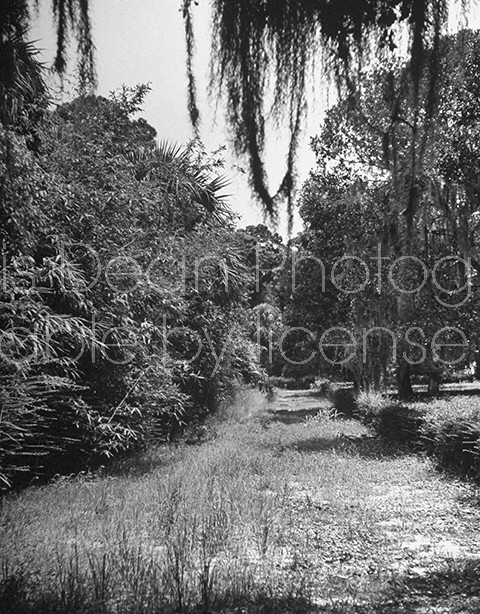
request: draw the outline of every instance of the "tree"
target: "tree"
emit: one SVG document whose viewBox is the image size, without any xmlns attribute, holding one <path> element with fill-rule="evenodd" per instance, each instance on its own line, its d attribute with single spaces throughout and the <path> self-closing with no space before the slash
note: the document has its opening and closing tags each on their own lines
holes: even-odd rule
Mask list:
<svg viewBox="0 0 480 614">
<path fill-rule="evenodd" d="M 306 223 L 306 236 L 311 233 L 310 252 L 326 247 L 325 252 L 362 255 L 362 246 L 371 250 L 364 253 L 364 263 L 376 255 L 377 244 L 381 246 L 383 256 L 400 263 L 395 275 L 402 288 L 421 288 L 409 294 L 398 290 L 384 279 L 397 304 L 386 303 L 387 311 L 381 310 L 372 323 L 368 322 L 369 305 L 374 298 L 366 291 L 359 296 L 360 310 L 354 318 L 355 326 L 388 326 L 398 338 L 397 358 L 411 345 L 403 335 L 409 328 L 420 327 L 424 334 L 425 351 L 439 328 L 461 322 L 463 331 L 473 339 L 478 313 L 475 285 L 461 259 L 471 258 L 476 267 L 475 241 L 478 174 L 475 172 L 479 146 L 466 136 L 475 134 L 478 117 L 475 105 L 475 75 L 478 68 L 477 54 L 478 38 L 474 33 L 464 32 L 454 37 L 441 40 L 440 63 L 449 65 L 440 78 L 435 122 L 419 122 L 416 129 L 423 142 L 416 155 L 423 155 L 422 172 L 416 182 L 415 205 L 411 212 L 398 211 L 397 200 L 399 178 L 408 174 L 409 168 L 413 105 L 408 89 L 402 86 L 408 74 L 401 63 L 370 72 L 357 92 L 353 109 L 348 101 L 341 102 L 329 111 L 321 135 L 312 140 L 319 167 L 304 188 L 301 211 Z M 399 393 L 405 395 L 410 392 L 409 361 L 398 360 Z M 441 365 L 428 350 L 422 363 L 422 369 L 433 377 Z M 415 266 L 401 267 L 406 255 L 411 262 L 419 258 L 428 273 L 422 284 L 422 272 Z M 371 203 L 361 217 L 355 216 L 351 206 L 362 198 Z M 338 203 L 340 207 L 332 222 L 327 212 Z M 365 234 L 360 242 L 354 240 L 354 229 Z M 419 96 L 427 99 L 428 89 L 421 87 Z M 353 317 L 353 304 L 349 304 L 347 311 Z M 470 283 L 473 296 L 467 296 Z M 348 219 L 348 210 L 352 211 L 352 219 Z M 349 237 L 345 246 L 342 236 Z M 327 249 L 328 240 L 334 244 Z M 342 218 L 342 207 L 347 217 Z M 460 288 L 466 289 L 460 297 Z"/>
<path fill-rule="evenodd" d="M 280 346 L 285 329 L 282 319 L 279 297 L 279 285 L 286 261 L 287 249 L 280 235 L 269 230 L 264 224 L 254 226 L 248 226 L 243 230 L 237 231 L 245 258 L 249 274 L 249 282 L 247 288 L 247 297 L 250 308 L 251 338 L 257 347 L 260 365 L 264 368 L 269 375 L 280 375 L 284 366 L 280 350 Z"/>
<path fill-rule="evenodd" d="M 256 226 L 248 226 L 243 230 L 238 231 L 239 239 L 243 243 L 247 264 L 250 270 L 251 284 L 249 291 L 249 304 L 253 308 L 263 303 L 270 303 L 275 304 L 275 286 L 279 271 L 284 263 L 285 249 L 282 238 L 279 234 L 271 231 L 263 223 Z"/>
<path fill-rule="evenodd" d="M 295 250 L 291 267 L 291 288 L 284 307 L 285 319 L 290 326 L 306 328 L 315 340 L 317 359 L 314 366 L 324 375 L 347 375 L 359 386 L 379 385 L 385 378 L 390 350 L 388 337 L 369 335 L 368 343 L 377 346 L 364 357 L 362 331 L 386 324 L 387 315 L 392 308 L 390 295 L 383 290 L 384 274 L 379 280 L 376 259 L 378 235 L 387 216 L 386 203 L 379 198 L 378 184 L 361 181 L 355 172 L 340 165 L 330 171 L 321 157 L 318 165 L 304 185 L 300 200 L 300 213 L 306 229 L 294 240 Z M 353 340 L 358 348 L 341 347 Z M 341 333 L 340 328 L 349 331 L 348 335 Z M 335 349 L 328 344 L 340 344 Z"/>
</svg>

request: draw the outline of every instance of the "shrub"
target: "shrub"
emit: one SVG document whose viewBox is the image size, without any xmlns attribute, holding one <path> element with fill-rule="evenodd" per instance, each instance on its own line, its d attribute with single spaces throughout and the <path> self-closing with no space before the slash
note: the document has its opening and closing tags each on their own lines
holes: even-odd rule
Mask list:
<svg viewBox="0 0 480 614">
<path fill-rule="evenodd" d="M 331 401 L 334 408 L 338 413 L 344 417 L 349 418 L 353 417 L 356 407 L 355 395 L 353 389 L 342 387 L 337 384 L 331 384 L 328 388 L 327 398 Z"/>
<path fill-rule="evenodd" d="M 315 379 L 314 376 L 303 376 L 298 378 L 290 377 L 273 376 L 268 379 L 269 384 L 274 387 L 289 390 L 302 390 L 311 388 L 312 385 Z"/>
<path fill-rule="evenodd" d="M 385 409 L 388 405 L 388 400 L 386 396 L 376 391 L 362 391 L 357 394 L 355 416 L 359 418 L 364 424 L 376 427 L 381 411 Z"/>
<path fill-rule="evenodd" d="M 418 440 L 422 421 L 421 412 L 410 405 L 404 405 L 393 399 L 377 391 L 359 392 L 356 398 L 356 404 L 355 415 L 364 423 L 369 426 L 373 427 L 376 432 L 385 439 L 402 442 L 412 442 Z"/>
<path fill-rule="evenodd" d="M 324 396 L 328 396 L 331 391 L 333 383 L 327 378 L 319 378 L 312 383 L 310 387 L 317 395 L 322 397 Z"/>
<path fill-rule="evenodd" d="M 338 415 L 349 418 L 353 417 L 356 407 L 356 401 L 353 389 L 345 387 L 339 384 L 332 382 L 326 378 L 321 378 L 315 380 L 310 386 L 316 395 L 327 398 L 332 404 L 335 411 L 335 415 Z"/>
<path fill-rule="evenodd" d="M 419 402 L 403 404 L 377 392 L 362 392 L 357 396 L 355 414 L 362 422 L 371 427 L 381 436 L 389 440 L 415 444 L 416 448 L 425 451 L 437 461 L 439 468 L 453 471 L 460 475 L 478 480 L 480 476 L 480 398 L 468 396 L 438 399 L 432 402 Z"/>
<path fill-rule="evenodd" d="M 421 430 L 422 441 L 426 450 L 437 459 L 439 466 L 444 469 L 453 470 L 465 476 L 479 479 L 480 474 L 480 404 L 477 398 L 467 397 L 451 398 L 438 400 L 428 405 L 428 410 L 425 415 Z"/>
<path fill-rule="evenodd" d="M 295 379 L 297 383 L 299 389 L 309 389 L 314 382 L 315 380 L 315 376 L 311 375 L 306 375 Z"/>
<path fill-rule="evenodd" d="M 294 382 L 293 378 L 287 378 L 279 376 L 268 377 L 268 381 L 271 386 L 275 388 L 286 389 L 288 389 L 289 382 Z"/>
<path fill-rule="evenodd" d="M 410 405 L 404 405 L 397 402 L 391 402 L 381 409 L 379 413 L 377 428 L 378 434 L 386 439 L 406 443 L 414 443 L 418 441 L 423 418 L 420 412 Z"/>
</svg>

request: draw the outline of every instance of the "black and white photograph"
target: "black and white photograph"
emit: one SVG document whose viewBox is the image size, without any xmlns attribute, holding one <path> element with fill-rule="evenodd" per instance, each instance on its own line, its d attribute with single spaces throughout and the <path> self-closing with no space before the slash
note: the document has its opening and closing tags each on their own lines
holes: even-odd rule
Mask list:
<svg viewBox="0 0 480 614">
<path fill-rule="evenodd" d="M 480 0 L 0 0 L 0 614 L 480 614 Z"/>
</svg>

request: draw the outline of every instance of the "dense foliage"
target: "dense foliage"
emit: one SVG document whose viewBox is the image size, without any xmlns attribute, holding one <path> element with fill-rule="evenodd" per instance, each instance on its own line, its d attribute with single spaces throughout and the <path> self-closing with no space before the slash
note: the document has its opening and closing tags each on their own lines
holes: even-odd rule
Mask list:
<svg viewBox="0 0 480 614">
<path fill-rule="evenodd" d="M 123 89 L 110 99 L 86 95 L 43 115 L 34 125 L 37 137 L 34 149 L 21 124 L 1 125 L 2 279 L 0 310 L 1 355 L 0 368 L 2 410 L 0 448 L 3 485 L 18 481 L 20 473 L 71 471 L 103 455 L 109 456 L 154 439 L 172 437 L 184 424 L 198 419 L 211 409 L 241 380 L 254 383 L 261 378 L 251 337 L 251 319 L 246 308 L 251 277 L 241 238 L 234 229 L 233 216 L 221 195 L 225 182 L 219 174 L 222 162 L 219 153 L 210 158 L 196 140 L 183 149 L 165 143 L 157 145 L 155 130 L 142 119 L 132 120 L 148 88 Z"/>
<path fill-rule="evenodd" d="M 382 385 L 395 368 L 399 393 L 411 394 L 410 374 L 426 375 L 433 392 L 443 375 L 472 361 L 477 346 L 478 314 L 478 141 L 475 137 L 480 116 L 477 107 L 479 34 L 468 31 L 441 40 L 441 74 L 436 111 L 431 122 L 426 114 L 414 127 L 415 115 L 405 64 L 400 62 L 367 72 L 353 99 L 340 102 L 328 112 L 321 134 L 311 142 L 319 163 L 304 187 L 299 206 L 306 228 L 296 240 L 296 248 L 306 254 L 297 258 L 297 284 L 289 298 L 287 315 L 292 326 L 303 322 L 312 332 L 313 342 L 334 326 L 353 331 L 334 342 L 344 345 L 345 363 L 341 355 L 334 361 L 352 371 L 357 384 L 365 387 Z M 400 194 L 412 181 L 411 156 L 421 160 L 408 205 Z M 419 95 L 425 102 L 428 98 L 428 86 L 422 81 Z M 466 344 L 466 348 L 437 348 L 436 344 Z M 412 155 L 411 134 L 414 128 L 419 138 Z"/>
</svg>

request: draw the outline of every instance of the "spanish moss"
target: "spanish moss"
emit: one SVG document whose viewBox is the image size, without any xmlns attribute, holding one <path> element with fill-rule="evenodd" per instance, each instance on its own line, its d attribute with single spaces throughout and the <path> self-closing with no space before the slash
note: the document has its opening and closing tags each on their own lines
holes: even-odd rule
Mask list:
<svg viewBox="0 0 480 614">
<path fill-rule="evenodd" d="M 92 31 L 90 17 L 90 0 L 53 0 L 52 5 L 56 28 L 56 55 L 54 61 L 54 70 L 61 75 L 65 73 L 67 65 L 67 50 L 70 37 L 73 33 L 76 39 L 78 56 L 78 75 L 81 88 L 85 88 L 88 85 L 95 85 L 96 81 L 95 64 L 95 50 L 92 38 Z"/>
<path fill-rule="evenodd" d="M 39 0 L 2 0 L 0 7 L 0 108 L 1 120 L 5 122 L 18 121 L 19 116 L 26 113 L 27 106 L 31 110 L 34 104 L 48 94 L 44 78 L 43 66 L 38 59 L 38 49 L 30 39 L 31 9 L 39 11 Z M 79 85 L 82 90 L 94 86 L 96 82 L 94 48 L 90 16 L 90 0 L 52 0 L 51 4 L 53 12 L 56 32 L 56 53 L 52 69 L 62 77 L 67 70 L 68 49 L 71 36 L 75 38 L 77 44 L 78 72 Z"/>
<path fill-rule="evenodd" d="M 197 105 L 196 82 L 193 67 L 193 58 L 195 47 L 195 42 L 191 9 L 191 0 L 184 0 L 183 9 L 182 7 L 184 22 L 187 53 L 187 68 L 188 96 L 188 109 L 191 123 L 193 127 L 196 136 L 199 136 L 198 131 L 200 115 Z"/>
<path fill-rule="evenodd" d="M 315 64 L 320 59 L 323 64 L 325 76 L 334 78 L 342 96 L 349 95 L 355 88 L 361 72 L 369 60 L 389 56 L 398 51 L 402 32 L 409 32 L 410 75 L 413 100 L 418 103 L 420 83 L 427 73 L 430 81 L 429 103 L 421 111 L 431 117 L 434 111 L 435 87 L 437 72 L 436 59 L 440 36 L 445 28 L 448 15 L 447 0 L 305 0 L 212 0 L 213 20 L 211 87 L 227 101 L 227 116 L 236 153 L 247 157 L 249 162 L 249 177 L 252 188 L 270 216 L 275 217 L 280 197 L 286 198 L 291 211 L 292 196 L 295 186 L 295 153 L 307 109 L 306 92 L 312 78 Z M 276 194 L 268 185 L 265 167 L 265 119 L 270 113 L 278 123 L 286 119 L 289 135 L 285 176 Z M 188 48 L 190 69 L 193 48 L 190 42 Z M 424 60 L 428 49 L 431 62 L 429 67 Z M 192 34 L 186 26 L 187 42 L 192 40 Z M 196 103 L 190 99 L 190 108 L 196 108 Z M 468 2 L 462 0 L 462 6 L 465 11 Z M 189 11 L 184 18 L 190 20 Z"/>
</svg>

